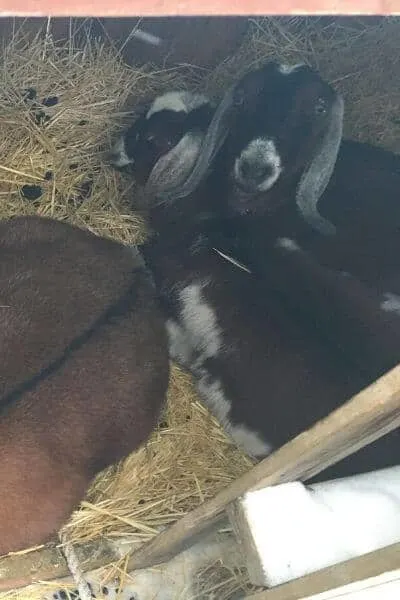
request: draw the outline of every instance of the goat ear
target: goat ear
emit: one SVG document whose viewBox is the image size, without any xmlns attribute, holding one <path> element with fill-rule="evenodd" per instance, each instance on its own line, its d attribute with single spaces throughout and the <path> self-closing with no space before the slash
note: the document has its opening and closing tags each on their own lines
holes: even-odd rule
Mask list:
<svg viewBox="0 0 400 600">
<path fill-rule="evenodd" d="M 193 192 L 198 186 L 206 174 L 208 169 L 227 136 L 230 126 L 234 107 L 235 87 L 231 87 L 227 92 L 218 106 L 215 112 L 204 138 L 196 161 L 189 175 L 182 184 L 163 192 L 160 199 L 163 201 L 173 201 L 187 196 Z"/>
<path fill-rule="evenodd" d="M 334 234 L 336 230 L 333 224 L 322 217 L 318 212 L 317 205 L 319 200 L 326 188 L 332 175 L 335 165 L 342 137 L 343 119 L 344 106 L 342 98 L 338 96 L 332 107 L 331 112 L 329 125 L 320 145 L 315 154 L 308 168 L 304 173 L 299 183 L 296 195 L 296 202 L 299 210 L 302 216 L 314 229 L 325 235 L 329 235 Z"/>
<path fill-rule="evenodd" d="M 153 168 L 148 179 L 146 186 L 146 191 L 152 196 L 155 194 L 163 197 L 164 193 L 171 189 L 178 189 L 187 178 L 193 169 L 201 150 L 204 134 L 197 131 L 193 131 L 186 134 L 172 150 L 161 156 Z"/>
</svg>

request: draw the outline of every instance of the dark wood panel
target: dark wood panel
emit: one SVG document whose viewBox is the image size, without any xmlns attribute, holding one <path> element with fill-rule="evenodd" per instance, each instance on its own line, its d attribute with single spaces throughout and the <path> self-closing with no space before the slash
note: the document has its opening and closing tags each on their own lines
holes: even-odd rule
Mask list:
<svg viewBox="0 0 400 600">
<path fill-rule="evenodd" d="M 180 63 L 189 63 L 204 67 L 209 67 L 216 64 L 225 57 L 233 53 L 238 46 L 247 28 L 247 19 L 238 17 L 222 17 L 172 18 L 147 18 L 140 20 L 140 26 L 144 30 L 161 38 L 164 42 L 159 46 L 155 46 L 133 39 L 124 47 L 124 55 L 128 61 L 133 61 L 137 63 L 154 62 L 158 65 Z M 91 26 L 94 36 L 107 36 L 119 43 L 124 42 L 135 27 L 139 22 L 138 18 L 104 18 L 100 20 L 94 19 Z M 63 18 L 54 18 L 51 22 L 51 30 L 56 40 L 68 36 L 69 26 L 69 19 Z M 9 37 L 14 21 L 14 27 L 18 28 L 25 20 L 21 18 L 2 18 L 0 22 L 0 37 L 5 38 Z M 46 25 L 46 18 L 31 18 L 25 21 L 24 27 L 32 33 L 37 33 L 38 29 Z M 77 24 L 82 20 L 74 19 Z"/>
</svg>

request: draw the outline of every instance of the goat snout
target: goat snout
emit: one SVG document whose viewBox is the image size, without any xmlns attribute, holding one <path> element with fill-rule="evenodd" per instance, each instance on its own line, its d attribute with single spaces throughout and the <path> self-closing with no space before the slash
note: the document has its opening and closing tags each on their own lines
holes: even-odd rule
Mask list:
<svg viewBox="0 0 400 600">
<path fill-rule="evenodd" d="M 238 166 L 238 177 L 239 181 L 249 185 L 250 187 L 254 185 L 259 185 L 266 179 L 272 175 L 273 169 L 271 164 L 266 164 L 262 162 L 252 162 L 251 160 L 243 159 Z"/>
<path fill-rule="evenodd" d="M 275 184 L 281 173 L 281 159 L 273 141 L 259 138 L 254 140 L 249 143 L 236 160 L 234 166 L 234 177 L 238 186 L 248 191 L 265 191 L 271 188 Z"/>
</svg>

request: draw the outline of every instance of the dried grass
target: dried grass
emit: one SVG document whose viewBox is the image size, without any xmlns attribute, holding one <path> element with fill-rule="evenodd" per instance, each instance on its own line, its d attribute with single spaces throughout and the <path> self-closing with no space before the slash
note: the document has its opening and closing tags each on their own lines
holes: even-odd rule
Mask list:
<svg viewBox="0 0 400 600">
<path fill-rule="evenodd" d="M 232 81 L 242 74 L 270 57 L 291 63 L 304 62 L 314 67 L 344 95 L 346 109 L 344 135 L 359 140 L 379 144 L 396 152 L 400 152 L 400 55 L 398 51 L 400 28 L 400 20 L 397 16 L 378 19 L 359 19 L 355 18 L 333 19 L 322 17 L 282 17 L 252 20 L 249 32 L 239 52 L 228 59 L 210 74 L 205 84 L 211 93 L 218 94 L 225 88 L 227 80 Z"/>
<path fill-rule="evenodd" d="M 55 45 L 50 36 L 37 36 L 32 42 L 20 31 L 3 51 L 0 68 L 0 99 L 2 106 L 0 121 L 0 218 L 21 214 L 39 213 L 71 222 L 125 242 L 136 242 L 144 236 L 142 220 L 128 209 L 136 191 L 132 182 L 111 170 L 102 161 L 102 151 L 109 148 L 111 139 L 131 116 L 126 108 L 164 89 L 199 85 L 198 72 L 187 67 L 174 70 L 157 71 L 149 66 L 133 67 L 125 65 L 117 49 L 81 33 L 83 44 L 73 32 L 65 44 Z M 98 476 L 81 507 L 73 516 L 66 528 L 73 541 L 85 541 L 101 536 L 119 539 L 128 537 L 137 544 L 152 537 L 159 527 L 168 524 L 213 495 L 250 467 L 250 460 L 233 446 L 207 411 L 197 400 L 188 376 L 175 367 L 172 372 L 168 406 L 159 428 L 145 447 L 122 463 Z M 302 60 L 314 65 L 343 92 L 346 100 L 346 133 L 359 139 L 375 142 L 394 150 L 400 150 L 400 90 L 398 41 L 400 36 L 399 19 L 384 19 L 377 23 L 349 20 L 330 23 L 324 18 L 282 18 L 251 21 L 247 38 L 237 53 L 203 78 L 201 87 L 216 95 L 241 74 L 269 57 L 294 61 Z M 228 573 L 222 564 L 199 583 L 199 598 L 211 598 L 214 590 L 219 598 L 230 599 L 235 592 L 246 587 L 246 575 L 241 571 Z M 31 101 L 24 100 L 24 89 L 37 89 L 37 100 L 56 95 L 60 101 L 53 107 L 42 109 L 51 120 L 38 119 Z M 0 596 L 14 600 L 35 600 L 42 597 L 44 587 L 37 586 Z M 43 189 L 41 197 L 30 201 L 22 195 L 26 185 L 38 185 Z"/>
</svg>

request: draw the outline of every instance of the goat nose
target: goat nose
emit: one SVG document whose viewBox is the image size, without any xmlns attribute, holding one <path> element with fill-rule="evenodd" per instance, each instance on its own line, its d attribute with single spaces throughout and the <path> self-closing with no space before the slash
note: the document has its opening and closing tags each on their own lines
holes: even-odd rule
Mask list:
<svg viewBox="0 0 400 600">
<path fill-rule="evenodd" d="M 267 163 L 263 163 L 246 160 L 242 160 L 240 167 L 240 175 L 243 180 L 249 183 L 253 183 L 258 184 L 264 181 L 271 173 L 271 166 Z"/>
</svg>

